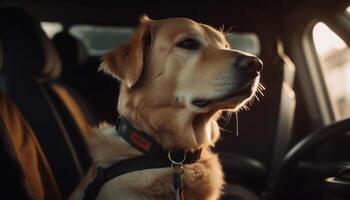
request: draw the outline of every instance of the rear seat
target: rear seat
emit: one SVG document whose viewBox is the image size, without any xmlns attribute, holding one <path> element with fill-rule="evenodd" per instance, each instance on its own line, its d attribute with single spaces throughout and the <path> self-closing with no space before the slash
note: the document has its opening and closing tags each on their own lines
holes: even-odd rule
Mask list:
<svg viewBox="0 0 350 200">
<path fill-rule="evenodd" d="M 0 89 L 4 93 L 13 101 L 33 129 L 34 133 L 38 140 L 52 170 L 54 178 L 57 180 L 57 184 L 63 198 L 67 198 L 69 194 L 76 186 L 83 174 L 89 166 L 89 157 L 85 147 L 84 138 L 88 135 L 90 130 L 89 121 L 82 110 L 80 104 L 65 85 L 53 81 L 60 73 L 60 61 L 52 45 L 46 36 L 40 28 L 39 23 L 21 9 L 12 7 L 2 7 L 0 10 L 0 26 L 3 27 L 0 32 L 0 41 L 3 47 L 2 52 L 3 56 L 0 71 Z"/>
<path fill-rule="evenodd" d="M 75 26 L 69 26 L 64 30 L 56 34 L 52 39 L 53 42 L 62 61 L 62 75 L 58 78 L 67 85 L 74 89 L 88 99 L 91 106 L 93 108 L 98 106 L 98 109 L 94 109 L 94 117 L 99 121 L 103 121 L 114 122 L 116 115 L 116 104 L 118 97 L 119 82 L 111 77 L 107 76 L 103 73 L 97 73 L 100 62 L 98 57 L 100 56 L 90 55 L 88 49 L 80 39 L 68 32 Z M 113 112 L 110 112 L 112 108 Z"/>
<path fill-rule="evenodd" d="M 76 87 L 73 86 L 81 79 L 78 78 L 82 75 L 75 72 L 84 67 L 87 63 L 89 59 L 89 56 L 85 47 L 79 40 L 72 36 L 68 32 L 64 31 L 55 35 L 52 39 L 53 45 L 54 45 L 61 60 L 62 71 L 58 79 L 52 80 L 51 85 L 56 85 L 64 87 L 74 99 L 74 100 L 78 102 L 80 111 L 87 121 L 85 124 L 81 123 L 80 126 L 82 128 L 88 124 L 91 125 L 97 125 L 98 121 L 96 116 L 97 116 L 96 110 L 91 106 L 90 102 L 86 102 L 86 98 L 82 98 L 82 94 L 79 90 L 79 95 L 76 91 L 75 93 Z"/>
<path fill-rule="evenodd" d="M 76 148 L 84 173 L 86 173 L 91 164 L 91 160 L 87 153 L 88 151 L 85 143 L 86 139 L 92 132 L 92 127 L 98 124 L 97 116 L 96 112 L 85 98 L 82 97 L 81 93 L 78 94 L 75 89 L 69 86 L 73 85 L 67 77 L 74 76 L 74 69 L 78 68 L 88 59 L 88 55 L 84 51 L 85 49 L 80 45 L 78 40 L 70 41 L 61 40 L 59 48 L 55 46 L 59 56 L 60 56 L 62 62 L 61 67 L 62 71 L 59 77 L 54 77 L 44 83 L 44 85 L 53 103 L 62 119 L 62 120 L 69 132 L 73 144 Z M 62 51 L 67 51 L 65 55 L 70 55 L 68 56 L 62 56 Z M 74 81 L 78 81 L 77 76 Z"/>
<path fill-rule="evenodd" d="M 33 131 L 14 104 L 4 95 L 0 92 L 0 156 L 1 160 L 0 171 L 1 177 L 0 181 L 1 185 L 1 199 L 51 199 L 49 200 L 61 199 L 61 196 L 57 186 L 56 181 L 40 146 Z"/>
<path fill-rule="evenodd" d="M 59 55 L 61 59 L 63 69 L 61 74 L 60 79 L 69 84 L 74 84 L 73 80 L 77 74 L 74 73 L 88 64 L 89 56 L 86 48 L 82 42 L 72 35 L 66 30 L 64 30 L 54 35 L 52 39 L 53 44 L 54 44 Z"/>
</svg>

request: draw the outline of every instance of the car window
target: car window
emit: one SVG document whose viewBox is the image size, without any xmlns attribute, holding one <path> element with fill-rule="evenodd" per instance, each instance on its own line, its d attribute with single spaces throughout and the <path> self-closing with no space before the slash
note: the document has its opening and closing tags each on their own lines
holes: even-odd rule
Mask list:
<svg viewBox="0 0 350 200">
<path fill-rule="evenodd" d="M 86 25 L 74 25 L 69 29 L 69 33 L 70 33 L 82 41 L 87 48 L 89 55 L 96 56 L 100 56 L 112 48 L 121 44 L 130 38 L 133 33 L 134 28 L 128 27 L 116 27 L 108 26 Z"/>
<path fill-rule="evenodd" d="M 61 23 L 55 22 L 41 22 L 41 26 L 44 31 L 48 36 L 50 38 L 51 38 L 57 33 L 63 31 L 63 25 Z"/>
<path fill-rule="evenodd" d="M 259 39 L 257 35 L 253 33 L 229 33 L 225 35 L 230 44 L 232 48 L 247 52 L 256 55 L 260 55 L 260 43 Z"/>
<path fill-rule="evenodd" d="M 313 31 L 313 39 L 322 70 L 330 98 L 334 106 L 336 117 L 340 119 L 350 116 L 350 49 L 342 39 L 325 24 L 320 22 L 314 26 Z M 350 12 L 349 7 L 346 11 Z"/>
<path fill-rule="evenodd" d="M 121 44 L 127 40 L 133 34 L 134 28 L 130 27 L 120 27 L 89 25 L 73 25 L 69 30 L 70 33 L 81 40 L 85 45 L 88 49 L 89 54 L 95 56 L 100 56 L 112 48 Z M 230 41 L 231 47 L 254 54 L 259 56 L 260 50 L 260 44 L 257 35 L 252 33 L 228 33 L 226 38 Z"/>
</svg>

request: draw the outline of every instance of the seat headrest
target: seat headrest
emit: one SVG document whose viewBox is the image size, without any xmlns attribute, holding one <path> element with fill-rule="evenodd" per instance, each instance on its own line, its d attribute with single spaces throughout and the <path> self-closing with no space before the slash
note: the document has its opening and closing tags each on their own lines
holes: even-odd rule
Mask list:
<svg viewBox="0 0 350 200">
<path fill-rule="evenodd" d="M 62 65 L 62 75 L 60 76 L 64 77 L 66 76 L 68 77 L 73 74 L 74 71 L 78 68 L 83 66 L 87 63 L 88 59 L 88 55 L 87 50 L 83 43 L 75 37 L 66 31 L 62 31 L 64 32 L 57 33 L 52 39 L 53 44 L 54 44 L 59 55 L 61 59 Z"/>
<path fill-rule="evenodd" d="M 0 26 L 2 27 L 0 30 L 0 41 L 2 44 L 2 57 L 2 64 L 0 68 L 0 73 L 15 74 L 29 74 L 53 78 L 59 76 L 61 69 L 61 64 L 59 58 L 55 49 L 51 42 L 41 28 L 40 23 L 33 18 L 28 13 L 21 9 L 16 7 L 0 7 Z"/>
</svg>

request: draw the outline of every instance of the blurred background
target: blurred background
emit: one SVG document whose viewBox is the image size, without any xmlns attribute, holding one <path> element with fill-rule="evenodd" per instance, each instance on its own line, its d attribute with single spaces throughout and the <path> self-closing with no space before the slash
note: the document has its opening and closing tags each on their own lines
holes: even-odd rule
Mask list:
<svg viewBox="0 0 350 200">
<path fill-rule="evenodd" d="M 14 170 L 4 176 L 3 183 L 8 185 L 0 199 L 15 199 L 10 195 L 23 193 L 22 200 L 34 194 L 35 199 L 66 199 L 92 163 L 86 145 L 86 139 L 92 132 L 92 128 L 104 121 L 114 124 L 117 114 L 119 81 L 97 71 L 102 54 L 130 39 L 141 15 L 147 14 L 151 19 L 161 19 L 171 17 L 186 17 L 224 30 L 231 47 L 257 55 L 265 63 L 261 76 L 261 81 L 265 88 L 262 94 L 257 94 L 259 99 L 238 113 L 238 119 L 233 115 L 225 114 L 219 122 L 223 130 L 222 137 L 213 150 L 219 153 L 226 176 L 227 185 L 223 199 L 245 199 L 236 195 L 243 191 L 251 194 L 250 199 L 317 200 L 350 199 L 348 189 L 337 189 L 325 179 L 337 175 L 339 171 L 350 166 L 350 131 L 350 0 L 218 0 L 214 1 L 176 0 L 124 0 L 66 0 L 62 1 L 26 0 L 1 0 L 0 8 L 0 97 L 5 96 L 6 101 L 0 107 L 0 114 L 4 128 L 2 136 L 1 162 L 9 165 L 4 171 Z M 56 192 L 49 192 L 44 183 L 48 176 L 57 187 Z M 32 145 L 35 151 L 23 150 L 28 145 Z M 7 111 L 9 103 L 16 111 Z M 14 180 L 12 185 L 4 180 Z M 12 120 L 15 115 L 21 120 Z M 41 172 L 44 167 L 48 173 Z M 237 128 L 240 134 L 235 135 Z"/>
</svg>

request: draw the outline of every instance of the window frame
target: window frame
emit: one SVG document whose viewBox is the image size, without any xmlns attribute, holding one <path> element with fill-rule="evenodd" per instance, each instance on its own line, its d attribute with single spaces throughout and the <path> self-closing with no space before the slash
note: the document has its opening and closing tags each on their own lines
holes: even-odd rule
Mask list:
<svg viewBox="0 0 350 200">
<path fill-rule="evenodd" d="M 317 17 L 312 20 L 305 29 L 304 35 L 302 39 L 302 43 L 303 51 L 305 55 L 305 60 L 307 64 L 309 72 L 310 77 L 310 81 L 314 89 L 319 108 L 324 124 L 329 124 L 336 121 L 341 119 L 340 115 L 327 87 L 327 85 L 325 77 L 315 45 L 313 38 L 313 30 L 315 26 L 318 22 L 322 22 L 326 25 L 345 42 L 348 47 L 350 42 L 350 19 L 346 16 L 346 12 L 340 12 L 332 15 L 328 15 L 323 17 Z"/>
<path fill-rule="evenodd" d="M 315 92 L 316 98 L 318 100 L 318 104 L 321 114 L 325 124 L 329 124 L 336 120 L 338 114 L 335 106 L 330 95 L 327 87 L 325 78 L 323 70 L 318 56 L 313 38 L 313 30 L 315 26 L 318 22 L 322 22 L 326 24 L 325 22 L 318 19 L 314 19 L 305 30 L 305 34 L 302 40 L 303 49 L 310 76 L 310 80 Z"/>
<path fill-rule="evenodd" d="M 325 82 L 321 80 L 325 77 L 319 76 L 321 71 L 320 65 L 313 42 L 312 35 L 312 28 L 319 20 L 326 24 L 333 30 L 349 45 L 350 37 L 345 38 L 343 35 L 350 35 L 350 30 L 349 19 L 345 12 L 346 5 L 341 11 L 339 7 L 331 9 L 328 7 L 316 7 L 312 5 L 305 5 L 303 8 L 298 10 L 298 12 L 291 12 L 285 23 L 281 38 L 283 42 L 285 51 L 294 63 L 296 67 L 296 84 L 299 89 L 297 96 L 302 100 L 301 104 L 305 104 L 305 114 L 310 121 L 310 128 L 309 132 L 329 124 L 336 120 L 330 101 L 329 97 L 325 95 L 325 90 L 327 93 Z M 342 30 L 340 35 L 338 29 Z M 330 23 L 330 22 L 335 20 L 337 22 Z M 312 72 L 316 70 L 316 74 Z M 341 17 L 341 20 L 336 19 Z M 337 29 L 334 28 L 335 25 Z"/>
</svg>

